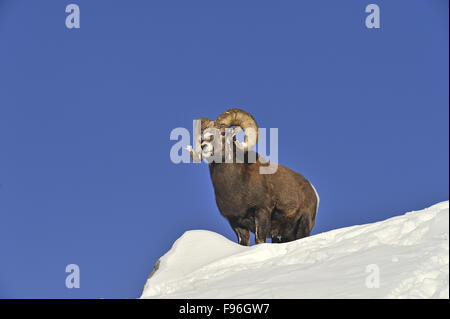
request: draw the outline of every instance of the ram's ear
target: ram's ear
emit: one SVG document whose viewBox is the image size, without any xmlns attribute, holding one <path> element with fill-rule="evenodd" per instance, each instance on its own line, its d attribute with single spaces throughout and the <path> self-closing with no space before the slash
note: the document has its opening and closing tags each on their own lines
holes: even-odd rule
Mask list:
<svg viewBox="0 0 450 319">
<path fill-rule="evenodd" d="M 234 137 L 243 129 L 239 126 L 236 126 L 233 128 L 232 129 L 231 135 Z"/>
</svg>

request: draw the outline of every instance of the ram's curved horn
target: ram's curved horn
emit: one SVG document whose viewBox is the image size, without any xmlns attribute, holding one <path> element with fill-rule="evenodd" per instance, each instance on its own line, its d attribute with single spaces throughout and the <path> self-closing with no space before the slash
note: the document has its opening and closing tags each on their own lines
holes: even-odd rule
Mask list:
<svg viewBox="0 0 450 319">
<path fill-rule="evenodd" d="M 202 133 L 205 129 L 212 127 L 214 124 L 214 122 L 208 118 L 198 118 L 197 120 L 201 121 L 201 129 Z"/>
<path fill-rule="evenodd" d="M 226 111 L 219 115 L 215 121 L 214 126 L 220 129 L 227 128 L 234 126 L 238 126 L 242 128 L 245 132 L 245 139 L 243 143 L 238 141 L 235 142 L 237 147 L 246 151 L 247 151 L 256 146 L 258 138 L 258 127 L 256 122 L 252 115 L 247 112 L 240 109 L 235 108 Z"/>
</svg>

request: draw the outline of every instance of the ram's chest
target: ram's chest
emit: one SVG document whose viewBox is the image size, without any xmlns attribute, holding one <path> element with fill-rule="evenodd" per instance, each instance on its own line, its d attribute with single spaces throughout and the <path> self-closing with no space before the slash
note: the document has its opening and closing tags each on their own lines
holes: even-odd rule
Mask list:
<svg viewBox="0 0 450 319">
<path fill-rule="evenodd" d="M 234 183 L 230 180 L 226 180 L 221 183 L 214 185 L 214 188 L 216 199 L 217 204 L 222 213 L 225 213 L 229 211 L 239 211 L 241 212 L 249 206 L 249 197 L 251 197 L 247 189 L 242 187 L 242 184 Z"/>
<path fill-rule="evenodd" d="M 252 187 L 249 186 L 248 178 L 236 169 L 224 167 L 219 167 L 211 170 L 211 177 L 216 199 L 216 202 L 221 213 L 226 217 L 229 215 L 243 215 L 248 208 L 254 200 L 252 193 Z"/>
</svg>

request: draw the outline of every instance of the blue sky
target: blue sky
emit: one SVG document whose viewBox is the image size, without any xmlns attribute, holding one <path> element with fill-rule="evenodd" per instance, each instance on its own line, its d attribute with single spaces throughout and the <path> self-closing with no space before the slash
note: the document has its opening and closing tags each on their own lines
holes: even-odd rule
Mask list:
<svg viewBox="0 0 450 319">
<path fill-rule="evenodd" d="M 253 113 L 260 127 L 279 128 L 279 162 L 301 173 L 315 185 L 322 199 L 313 234 L 341 227 L 378 221 L 448 199 L 449 185 L 448 0 L 400 1 L 161 1 L 74 1 L 81 9 L 81 29 L 65 28 L 65 7 L 72 1 L 52 0 L 40 1 L 0 0 L 0 298 L 134 298 L 138 296 L 155 262 L 184 231 L 203 228 L 219 233 L 235 241 L 235 235 L 216 207 L 206 164 L 173 164 L 170 160 L 170 131 L 177 127 L 191 128 L 193 118 L 214 117 L 228 108 L 239 107 Z M 365 28 L 365 5 L 377 3 L 381 10 L 381 29 Z M 80 289 L 67 289 L 65 267 L 73 263 L 80 266 Z"/>
</svg>

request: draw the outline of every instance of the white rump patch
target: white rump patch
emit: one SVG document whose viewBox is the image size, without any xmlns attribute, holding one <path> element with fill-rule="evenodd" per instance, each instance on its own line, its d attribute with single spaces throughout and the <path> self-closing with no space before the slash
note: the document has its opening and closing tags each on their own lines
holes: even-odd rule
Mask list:
<svg viewBox="0 0 450 319">
<path fill-rule="evenodd" d="M 317 203 L 316 214 L 317 212 L 319 207 L 320 199 L 320 198 L 317 191 L 311 182 L 309 182 L 315 193 L 317 199 Z"/>
</svg>

